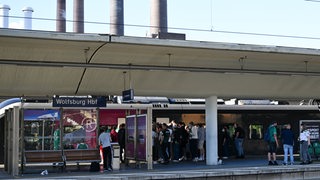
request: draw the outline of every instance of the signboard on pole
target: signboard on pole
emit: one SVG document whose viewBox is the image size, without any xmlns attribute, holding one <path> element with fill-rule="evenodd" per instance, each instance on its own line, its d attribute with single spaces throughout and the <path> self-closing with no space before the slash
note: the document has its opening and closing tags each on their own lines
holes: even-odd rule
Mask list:
<svg viewBox="0 0 320 180">
<path fill-rule="evenodd" d="M 122 92 L 122 95 L 123 101 L 127 101 L 134 100 L 134 93 L 133 89 L 128 89 L 130 90 L 126 90 Z"/>
</svg>

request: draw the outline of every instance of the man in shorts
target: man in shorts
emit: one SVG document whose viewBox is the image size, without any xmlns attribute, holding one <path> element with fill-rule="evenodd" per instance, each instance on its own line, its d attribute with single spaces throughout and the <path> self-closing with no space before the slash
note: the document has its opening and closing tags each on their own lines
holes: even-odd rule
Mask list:
<svg viewBox="0 0 320 180">
<path fill-rule="evenodd" d="M 276 151 L 279 146 L 278 140 L 277 137 L 277 132 L 276 125 L 277 127 L 277 122 L 273 122 L 268 128 L 269 133 L 270 137 L 270 139 L 268 143 L 268 161 L 269 161 L 268 165 L 278 165 L 277 161 L 276 160 Z"/>
</svg>

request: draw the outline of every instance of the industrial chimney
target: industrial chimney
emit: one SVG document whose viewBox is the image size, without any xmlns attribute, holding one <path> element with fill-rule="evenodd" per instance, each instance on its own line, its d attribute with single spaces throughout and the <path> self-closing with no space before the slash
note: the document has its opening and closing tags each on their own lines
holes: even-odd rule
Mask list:
<svg viewBox="0 0 320 180">
<path fill-rule="evenodd" d="M 56 26 L 56 31 L 61 32 L 66 32 L 66 0 L 57 0 L 57 10 L 56 19 L 57 17 Z"/>
<path fill-rule="evenodd" d="M 124 34 L 124 5 L 123 0 L 110 0 L 110 34 L 113 35 L 123 36 Z"/>
<path fill-rule="evenodd" d="M 150 26 L 151 26 L 150 30 L 151 36 L 152 38 L 167 39 L 184 40 L 186 39 L 185 34 L 175 33 L 169 33 L 168 31 L 167 12 L 167 0 L 151 0 L 151 11 Z"/>
<path fill-rule="evenodd" d="M 34 12 L 32 8 L 30 7 L 26 7 L 21 10 L 24 12 L 24 23 L 23 28 L 29 30 L 33 29 L 32 28 L 32 13 Z"/>
<path fill-rule="evenodd" d="M 73 8 L 73 16 L 74 22 L 73 31 L 77 33 L 84 33 L 84 0 L 74 0 Z"/>
<path fill-rule="evenodd" d="M 151 0 L 151 13 L 150 23 L 151 27 L 150 32 L 152 37 L 154 37 L 158 36 L 159 32 L 161 32 L 165 33 L 168 31 L 167 28 L 167 0 Z"/>
<path fill-rule="evenodd" d="M 9 26 L 9 19 L 8 21 L 10 7 L 7 5 L 0 5 L 0 28 L 8 28 Z"/>
</svg>

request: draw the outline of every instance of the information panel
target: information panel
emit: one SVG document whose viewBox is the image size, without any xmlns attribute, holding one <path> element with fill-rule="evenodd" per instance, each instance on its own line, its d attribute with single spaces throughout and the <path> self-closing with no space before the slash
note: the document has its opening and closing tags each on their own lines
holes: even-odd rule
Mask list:
<svg viewBox="0 0 320 180">
<path fill-rule="evenodd" d="M 134 115 L 132 116 L 127 116 L 126 119 L 126 126 L 127 130 L 126 137 L 126 152 L 125 154 L 127 159 L 135 159 L 135 149 L 136 133 L 135 134 L 136 127 L 135 129 L 136 123 L 135 125 L 136 116 Z"/>
<path fill-rule="evenodd" d="M 147 153 L 146 155 L 147 150 L 146 135 L 146 131 L 147 115 L 138 115 L 137 118 L 137 141 L 136 139 L 137 145 L 137 159 L 139 160 L 146 161 L 147 159 Z"/>
</svg>

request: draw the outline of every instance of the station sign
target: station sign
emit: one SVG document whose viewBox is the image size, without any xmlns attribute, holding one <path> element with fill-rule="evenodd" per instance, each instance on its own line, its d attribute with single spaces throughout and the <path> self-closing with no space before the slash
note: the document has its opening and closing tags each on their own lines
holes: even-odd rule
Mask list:
<svg viewBox="0 0 320 180">
<path fill-rule="evenodd" d="M 129 89 L 122 92 L 123 101 L 127 101 L 134 100 L 134 93 L 133 89 Z"/>
<path fill-rule="evenodd" d="M 57 97 L 53 97 L 53 107 L 106 107 L 106 97 L 104 96 L 91 97 L 75 96 L 61 96 L 63 97 L 55 96 Z"/>
</svg>

